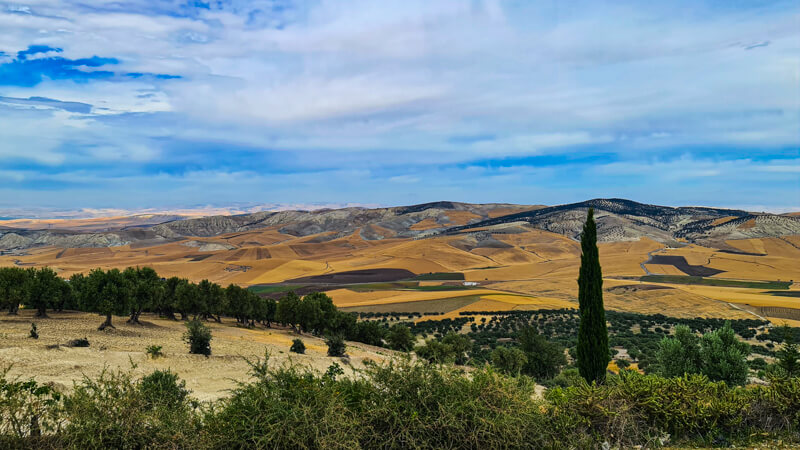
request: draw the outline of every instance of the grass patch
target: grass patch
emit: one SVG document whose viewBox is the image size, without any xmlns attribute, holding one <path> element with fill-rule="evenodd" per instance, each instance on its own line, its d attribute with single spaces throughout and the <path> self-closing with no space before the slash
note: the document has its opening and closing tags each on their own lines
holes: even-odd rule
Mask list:
<svg viewBox="0 0 800 450">
<path fill-rule="evenodd" d="M 248 288 L 251 292 L 258 294 L 265 294 L 285 292 L 293 291 L 303 287 L 305 287 L 301 285 L 255 285 Z"/>
<path fill-rule="evenodd" d="M 407 289 L 413 289 L 418 287 L 418 282 L 406 281 L 404 282 L 395 282 L 373 283 L 357 284 L 340 286 L 343 288 L 358 292 L 364 292 L 388 290 Z"/>
<path fill-rule="evenodd" d="M 413 280 L 420 281 L 442 281 L 463 280 L 465 279 L 463 273 L 454 272 L 450 273 L 446 272 L 438 273 L 421 274 L 411 279 Z"/>
<path fill-rule="evenodd" d="M 792 282 L 788 281 L 747 281 L 707 278 L 703 277 L 693 276 L 665 275 L 646 275 L 639 278 L 641 281 L 650 282 L 679 284 L 694 285 L 701 285 L 725 287 L 735 287 L 757 289 L 779 289 L 783 290 L 788 289 Z"/>
<path fill-rule="evenodd" d="M 350 312 L 390 313 L 409 313 L 413 312 L 424 313 L 446 313 L 472 304 L 480 300 L 480 296 L 466 296 L 462 297 L 458 297 L 442 299 L 413 301 L 373 305 L 369 305 L 348 307 L 340 307 L 339 311 Z"/>
<path fill-rule="evenodd" d="M 373 283 L 342 286 L 345 288 L 355 292 L 387 291 L 396 290 L 408 290 L 432 292 L 447 291 L 459 291 L 473 289 L 473 287 L 460 285 L 440 285 L 420 286 L 418 281 L 401 281 L 403 282 L 380 283 Z"/>
<path fill-rule="evenodd" d="M 418 286 L 411 288 L 412 290 L 423 291 L 458 291 L 474 289 L 476 287 L 458 285 L 454 286 L 442 285 L 433 285 L 431 286 Z"/>
<path fill-rule="evenodd" d="M 800 298 L 800 291 L 768 291 L 764 293 L 771 295 L 787 297 Z"/>
</svg>

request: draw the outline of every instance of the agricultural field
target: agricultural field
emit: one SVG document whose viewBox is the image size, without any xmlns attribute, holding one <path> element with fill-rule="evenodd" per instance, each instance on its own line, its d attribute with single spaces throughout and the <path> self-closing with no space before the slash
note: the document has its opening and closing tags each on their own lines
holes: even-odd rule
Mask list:
<svg viewBox="0 0 800 450">
<path fill-rule="evenodd" d="M 434 312 L 451 316 L 474 308 L 504 310 L 575 307 L 580 250 L 577 240 L 516 222 L 419 239 L 388 237 L 380 239 L 364 239 L 364 233 L 376 233 L 374 227 L 343 234 L 325 232 L 304 236 L 285 234 L 278 226 L 151 245 L 136 244 L 95 248 L 74 248 L 36 247 L 15 255 L 0 255 L 0 264 L 27 267 L 51 266 L 63 277 L 93 269 L 149 265 L 164 277 L 177 276 L 196 281 L 205 279 L 225 285 L 232 283 L 249 287 L 258 294 L 278 298 L 293 290 L 303 294 L 316 290 L 327 291 L 339 308 L 366 311 Z M 791 280 L 800 280 L 800 240 L 796 235 L 777 238 L 727 240 L 725 249 L 708 248 L 695 244 L 666 245 L 649 238 L 599 243 L 606 293 L 606 305 L 610 309 L 648 314 L 666 313 L 678 317 L 778 318 L 761 314 L 758 307 L 800 308 L 800 300 L 792 293 L 800 291 L 800 286 Z M 463 224 L 476 218 L 464 211 L 450 211 L 447 216 L 447 224 Z M 661 286 L 665 289 L 634 288 L 636 284 Z M 416 228 L 442 225 L 419 221 Z M 784 296 L 773 291 L 786 291 Z"/>
</svg>

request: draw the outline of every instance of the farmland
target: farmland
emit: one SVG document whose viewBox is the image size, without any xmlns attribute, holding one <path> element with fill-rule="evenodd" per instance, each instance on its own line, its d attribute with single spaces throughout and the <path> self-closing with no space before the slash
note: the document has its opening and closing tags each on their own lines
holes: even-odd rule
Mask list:
<svg viewBox="0 0 800 450">
<path fill-rule="evenodd" d="M 511 232 L 490 233 L 494 247 L 467 245 L 462 236 L 437 236 L 418 240 L 400 239 L 364 240 L 358 231 L 332 240 L 326 233 L 304 237 L 291 236 L 274 229 L 247 231 L 191 240 L 144 247 L 131 246 L 66 249 L 47 247 L 26 250 L 23 254 L 0 256 L 0 264 L 27 267 L 51 266 L 63 277 L 97 267 L 151 266 L 164 276 L 180 276 L 196 281 L 207 279 L 225 285 L 232 283 L 251 287 L 257 293 L 277 298 L 294 289 L 303 294 L 312 290 L 328 290 L 338 307 L 413 310 L 415 302 L 436 300 L 424 309 L 448 314 L 472 307 L 455 298 L 474 298 L 477 306 L 491 304 L 498 310 L 539 308 L 542 304 L 553 308 L 574 305 L 579 250 L 576 241 L 561 235 L 524 226 Z M 694 316 L 742 318 L 753 313 L 747 307 L 800 307 L 793 293 L 800 289 L 788 280 L 800 279 L 800 268 L 793 262 L 800 258 L 800 250 L 790 244 L 791 239 L 769 238 L 727 242 L 745 253 L 737 254 L 694 245 L 671 249 L 647 237 L 632 241 L 599 244 L 606 289 L 638 281 L 670 288 L 658 290 L 613 289 L 607 292 L 606 304 L 611 309 L 649 314 L 668 311 L 678 317 Z M 684 270 L 698 270 L 711 276 L 691 277 Z M 776 290 L 786 290 L 786 296 L 774 295 Z M 733 308 L 731 304 L 743 305 L 744 309 Z"/>
<path fill-rule="evenodd" d="M 562 356 L 573 365 L 578 319 L 576 298 L 580 248 L 574 236 L 540 229 L 520 220 L 438 233 L 443 223 L 462 226 L 479 219 L 480 214 L 448 212 L 448 217 L 418 217 L 414 224 L 402 223 L 408 231 L 431 233 L 409 237 L 397 227 L 367 224 L 345 232 L 326 231 L 315 222 L 307 227 L 278 225 L 218 233 L 209 232 L 205 225 L 192 236 L 92 247 L 33 246 L 0 255 L 0 265 L 22 268 L 51 267 L 62 278 L 89 270 L 150 266 L 162 277 L 180 277 L 199 283 L 206 279 L 226 287 L 227 305 L 241 305 L 233 295 L 240 290 L 253 306 L 249 313 L 229 308 L 214 318 L 208 303 L 196 302 L 195 316 L 202 318 L 213 334 L 210 357 L 188 354 L 183 321 L 170 319 L 172 309 L 144 309 L 139 326 L 115 318 L 116 329 L 97 330 L 100 318 L 90 313 L 52 308 L 48 318 L 35 318 L 36 308 L 22 309 L 19 316 L 0 315 L 0 359 L 12 364 L 9 376 L 36 374 L 37 381 L 67 393 L 85 376 L 92 380 L 119 369 L 139 379 L 157 369 L 168 369 L 184 380 L 194 399 L 214 402 L 249 380 L 250 362 L 268 352 L 272 367 L 326 374 L 322 386 L 340 371 L 353 380 L 375 367 L 369 362 L 385 362 L 418 345 L 410 360 L 427 360 L 423 349 L 454 337 L 472 343 L 465 352 L 471 374 L 487 363 L 495 364 L 495 350 L 520 346 L 517 335 L 529 327 L 559 347 Z M 603 296 L 610 328 L 613 359 L 607 368 L 616 373 L 625 367 L 652 372 L 659 343 L 679 325 L 688 325 L 697 333 L 713 331 L 730 319 L 740 339 L 747 341 L 752 351 L 747 362 L 749 374 L 763 381 L 762 369 L 776 360 L 780 336 L 771 332 L 771 323 L 800 326 L 800 288 L 793 280 L 800 280 L 800 241 L 794 236 L 730 239 L 719 245 L 659 240 L 661 231 L 632 236 L 606 229 L 608 239 L 599 243 Z M 345 356 L 330 356 L 323 332 L 277 318 L 276 309 L 294 300 L 280 301 L 292 291 L 304 297 L 295 309 L 308 322 L 321 290 L 338 319 L 329 322 L 348 330 Z M 406 329 L 408 347 L 396 347 L 389 337 L 397 330 Z M 146 352 L 149 345 L 162 346 L 163 357 L 152 359 Z M 69 340 L 87 338 L 89 348 L 71 347 Z M 289 353 L 298 338 L 304 344 L 305 354 Z M 33 321 L 37 324 L 38 339 L 28 339 Z M 723 227 L 740 219 L 727 217 L 716 224 Z M 172 306 L 184 297 L 176 292 L 169 298 Z M 257 307 L 272 304 L 272 317 Z M 483 217 L 504 218 L 490 210 Z M 536 379 L 550 388 L 552 379 Z M 190 226 L 178 221 L 176 228 Z"/>
</svg>

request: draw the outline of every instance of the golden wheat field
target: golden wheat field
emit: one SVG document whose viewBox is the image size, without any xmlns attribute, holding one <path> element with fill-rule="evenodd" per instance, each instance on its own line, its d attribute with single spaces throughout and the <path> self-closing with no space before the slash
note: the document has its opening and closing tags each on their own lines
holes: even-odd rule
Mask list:
<svg viewBox="0 0 800 450">
<path fill-rule="evenodd" d="M 373 269 L 404 269 L 417 274 L 452 272 L 463 274 L 464 280 L 478 285 L 469 290 L 416 291 L 393 287 L 354 291 L 343 287 L 328 291 L 336 304 L 342 308 L 366 307 L 412 311 L 417 308 L 454 315 L 466 311 L 572 307 L 576 304 L 580 249 L 577 242 L 565 236 L 515 224 L 513 232 L 486 229 L 502 245 L 486 246 L 475 245 L 467 235 L 452 235 L 413 240 L 389 236 L 380 240 L 364 240 L 360 230 L 338 238 L 328 233 L 302 237 L 281 233 L 277 227 L 143 247 L 82 248 L 78 249 L 40 248 L 29 250 L 25 255 L 0 255 L 0 265 L 16 265 L 24 267 L 51 266 L 63 277 L 97 267 L 153 266 L 163 277 L 178 276 L 197 281 L 208 279 L 224 285 L 232 283 L 246 286 L 284 282 L 299 278 L 347 271 Z M 685 275 L 678 267 L 668 264 L 647 264 L 650 254 L 683 257 L 689 265 L 698 265 L 723 271 L 712 278 L 744 280 L 800 280 L 800 236 L 726 241 L 729 246 L 749 254 L 725 252 L 692 244 L 675 249 L 646 238 L 625 242 L 603 243 L 599 245 L 606 290 L 606 305 L 611 309 L 678 316 L 753 317 L 752 308 L 774 306 L 800 309 L 800 299 L 766 294 L 765 290 L 659 283 L 664 289 L 637 289 L 624 286 L 640 284 L 637 278 L 646 274 Z M 473 218 L 470 213 L 456 211 L 448 216 L 450 226 L 462 224 Z M 422 221 L 414 226 L 424 229 L 438 225 Z M 441 284 L 432 280 L 428 286 Z M 789 290 L 800 289 L 796 283 Z"/>
</svg>

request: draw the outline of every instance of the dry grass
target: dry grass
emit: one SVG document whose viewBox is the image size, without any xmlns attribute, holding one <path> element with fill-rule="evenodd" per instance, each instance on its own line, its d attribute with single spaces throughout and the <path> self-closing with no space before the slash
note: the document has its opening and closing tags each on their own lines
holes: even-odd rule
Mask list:
<svg viewBox="0 0 800 450">
<path fill-rule="evenodd" d="M 306 345 L 306 355 L 291 354 L 291 361 L 323 371 L 335 360 L 345 367 L 341 360 L 326 357 L 327 348 L 322 340 L 306 335 L 299 336 L 289 330 L 277 329 L 247 329 L 235 327 L 230 320 L 223 324 L 207 323 L 213 333 L 211 358 L 188 354 L 188 348 L 181 338 L 185 330 L 184 323 L 160 319 L 151 315 L 143 316 L 144 326 L 127 325 L 123 318 L 115 318 L 116 329 L 101 332 L 96 330 L 102 319 L 96 315 L 76 312 L 52 313 L 50 319 L 33 319 L 33 311 L 22 310 L 18 317 L 0 315 L 0 362 L 4 365 L 12 365 L 11 375 L 33 376 L 39 381 L 67 388 L 85 375 L 93 377 L 105 369 L 131 369 L 131 362 L 137 365 L 135 373 L 143 375 L 155 369 L 171 369 L 182 377 L 197 398 L 204 400 L 225 396 L 226 390 L 235 386 L 234 380 L 247 380 L 248 365 L 243 358 L 263 357 L 265 349 L 270 351 L 272 360 L 279 364 L 289 361 L 289 349 L 292 339 L 300 337 Z M 381 360 L 392 352 L 357 343 L 348 343 L 349 362 L 355 367 L 363 367 L 364 359 Z M 87 337 L 91 345 L 87 348 L 48 347 L 82 337 Z M 166 357 L 153 360 L 146 357 L 145 348 L 150 345 L 161 345 Z M 40 336 L 37 341 L 27 337 L 32 321 L 36 322 Z"/>
</svg>

